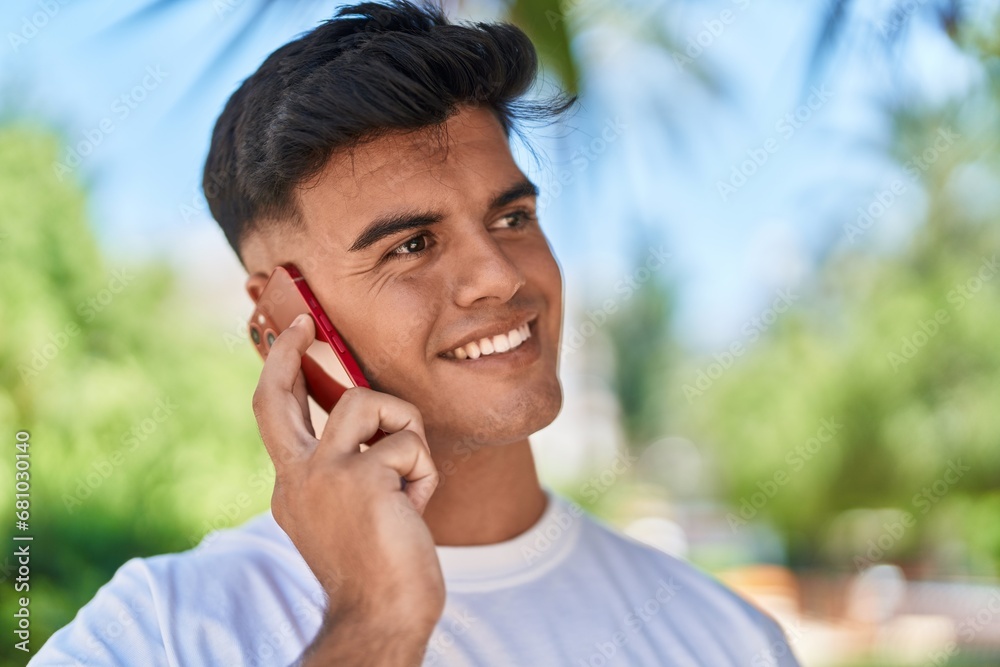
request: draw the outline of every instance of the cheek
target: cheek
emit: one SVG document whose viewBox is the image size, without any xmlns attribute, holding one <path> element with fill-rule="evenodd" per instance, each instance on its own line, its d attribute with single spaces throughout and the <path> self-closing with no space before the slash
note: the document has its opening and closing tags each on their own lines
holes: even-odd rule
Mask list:
<svg viewBox="0 0 1000 667">
<path fill-rule="evenodd" d="M 413 289 L 401 289 L 392 293 L 392 298 L 385 292 L 376 300 L 368 303 L 359 309 L 360 317 L 355 318 L 357 343 L 351 346 L 357 350 L 359 364 L 371 384 L 381 386 L 387 391 L 400 384 L 403 378 L 412 378 L 415 368 L 424 364 L 427 354 L 427 342 L 435 317 L 435 310 L 429 306 L 429 301 L 421 291 Z"/>
<path fill-rule="evenodd" d="M 533 273 L 532 277 L 539 290 L 546 296 L 550 308 L 556 316 L 561 318 L 563 279 L 561 268 L 546 245 L 532 260 Z"/>
<path fill-rule="evenodd" d="M 546 252 L 540 254 L 534 265 L 536 268 L 533 277 L 535 283 L 546 299 L 548 311 L 546 315 L 548 334 L 547 338 L 550 344 L 557 347 L 561 336 L 563 321 L 563 279 L 560 267 L 555 258 L 546 248 Z"/>
<path fill-rule="evenodd" d="M 554 257 L 549 254 L 549 272 L 552 294 L 557 303 L 561 306 L 563 287 L 563 278 L 561 270 Z"/>
</svg>

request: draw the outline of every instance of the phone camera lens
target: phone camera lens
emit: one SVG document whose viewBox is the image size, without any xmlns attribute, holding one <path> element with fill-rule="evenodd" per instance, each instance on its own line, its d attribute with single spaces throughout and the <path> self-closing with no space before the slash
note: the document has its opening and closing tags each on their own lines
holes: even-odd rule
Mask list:
<svg viewBox="0 0 1000 667">
<path fill-rule="evenodd" d="M 260 330 L 255 326 L 250 326 L 250 336 L 252 340 L 255 345 L 259 345 L 261 340 Z"/>
<path fill-rule="evenodd" d="M 268 331 L 266 334 L 266 338 L 268 347 L 272 346 L 276 338 L 276 337 L 273 331 Z"/>
</svg>

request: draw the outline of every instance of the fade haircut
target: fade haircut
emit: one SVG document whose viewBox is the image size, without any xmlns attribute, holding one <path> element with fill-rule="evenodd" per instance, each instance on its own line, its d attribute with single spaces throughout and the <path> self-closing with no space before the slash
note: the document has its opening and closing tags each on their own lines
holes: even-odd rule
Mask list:
<svg viewBox="0 0 1000 667">
<path fill-rule="evenodd" d="M 231 96 L 216 123 L 203 175 L 203 189 L 212 213 L 242 263 L 240 244 L 250 233 L 281 226 L 301 227 L 294 190 L 320 172 L 335 152 L 349 149 L 392 132 L 439 127 L 462 105 L 484 106 L 495 114 L 508 140 L 522 120 L 544 120 L 560 115 L 577 99 L 560 93 L 542 100 L 524 98 L 537 79 L 538 58 L 530 39 L 517 27 L 506 23 L 450 23 L 439 6 L 392 0 L 383 3 L 365 2 L 339 9 L 334 17 L 273 52 Z"/>
</svg>

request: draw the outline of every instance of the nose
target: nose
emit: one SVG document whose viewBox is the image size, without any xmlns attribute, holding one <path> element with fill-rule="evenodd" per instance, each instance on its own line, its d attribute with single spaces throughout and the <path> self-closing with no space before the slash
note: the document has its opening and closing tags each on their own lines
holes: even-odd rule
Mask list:
<svg viewBox="0 0 1000 667">
<path fill-rule="evenodd" d="M 498 299 L 501 304 L 509 301 L 526 282 L 523 272 L 505 253 L 503 249 L 490 234 L 488 230 L 480 227 L 476 233 L 465 235 L 452 260 L 455 264 L 455 303 L 462 307 L 473 307 L 488 299 Z"/>
</svg>

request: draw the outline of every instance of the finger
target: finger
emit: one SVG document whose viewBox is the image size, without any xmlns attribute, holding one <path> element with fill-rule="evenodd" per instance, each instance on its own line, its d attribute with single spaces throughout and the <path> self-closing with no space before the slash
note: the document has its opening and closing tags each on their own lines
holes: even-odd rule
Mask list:
<svg viewBox="0 0 1000 667">
<path fill-rule="evenodd" d="M 312 423 L 312 419 L 308 399 L 308 391 L 304 372 L 300 369 L 293 386 L 293 394 L 298 402 L 305 426 L 310 435 L 315 437 L 315 429 Z"/>
<path fill-rule="evenodd" d="M 316 451 L 322 455 L 341 455 L 360 452 L 358 446 L 372 437 L 380 427 L 389 435 L 406 429 L 417 435 L 429 455 L 422 416 L 414 405 L 394 396 L 363 387 L 353 387 L 346 390 L 330 413 L 328 425 L 324 431 Z M 380 447 L 381 440 L 372 447 Z"/>
<path fill-rule="evenodd" d="M 253 406 L 262 438 L 277 469 L 286 462 L 300 458 L 305 451 L 310 450 L 316 445 L 308 415 L 308 403 L 300 400 L 304 393 L 304 379 L 301 368 L 301 358 L 314 339 L 315 333 L 313 321 L 308 315 L 295 320 L 292 325 L 278 336 L 269 350 L 253 399 Z M 296 383 L 302 383 L 302 390 L 296 394 Z"/>
<path fill-rule="evenodd" d="M 378 465 L 390 468 L 394 471 L 393 484 L 395 490 L 399 490 L 394 481 L 399 477 L 405 478 L 407 482 L 404 492 L 414 509 L 422 514 L 439 481 L 439 474 L 427 449 L 424 442 L 414 431 L 402 430 L 384 438 L 364 454 L 367 459 Z"/>
</svg>

